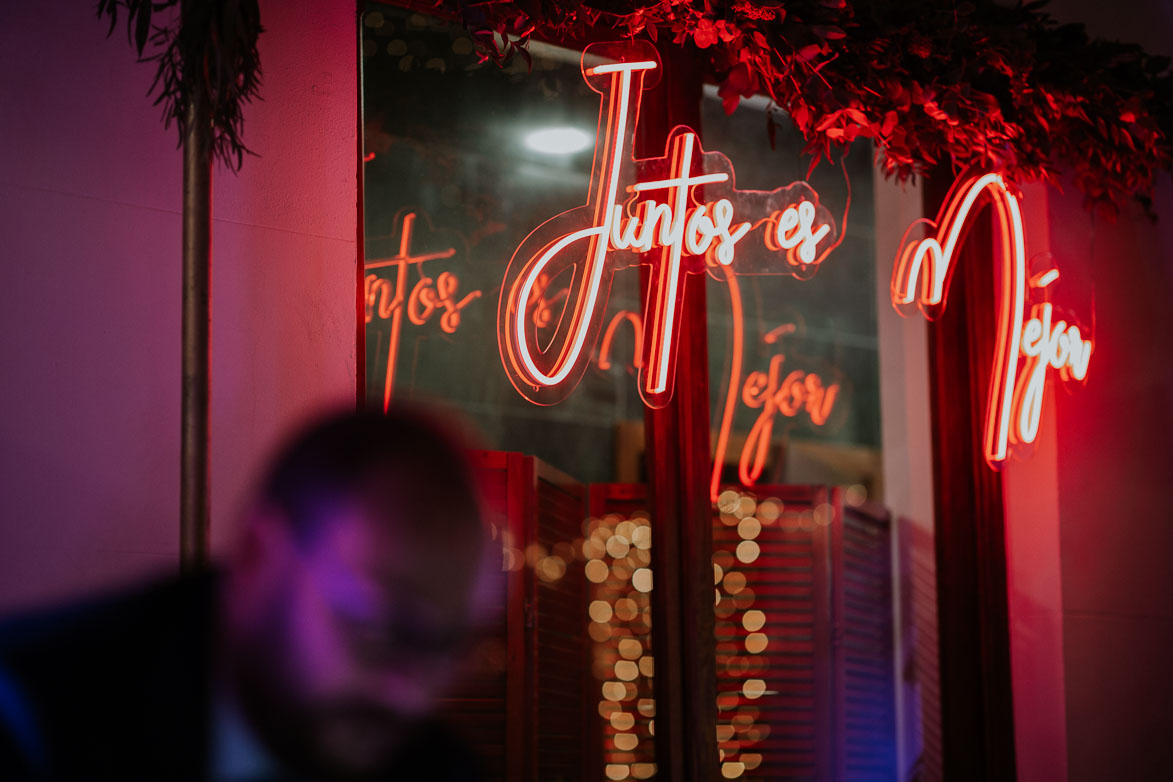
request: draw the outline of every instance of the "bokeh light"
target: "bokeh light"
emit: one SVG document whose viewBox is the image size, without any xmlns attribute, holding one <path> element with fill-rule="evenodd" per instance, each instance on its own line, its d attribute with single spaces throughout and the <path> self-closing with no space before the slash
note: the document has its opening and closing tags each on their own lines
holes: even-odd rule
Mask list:
<svg viewBox="0 0 1173 782">
<path fill-rule="evenodd" d="M 653 747 L 655 703 L 653 696 L 654 659 L 650 653 L 651 606 L 649 594 L 652 588 L 651 553 L 651 527 L 646 515 L 636 513 L 627 519 L 610 513 L 601 519 L 588 519 L 583 527 L 585 537 L 579 548 L 587 561 L 584 568 L 591 597 L 588 608 L 593 646 L 592 671 L 603 687 L 598 713 L 604 721 L 603 754 L 607 778 L 615 780 L 646 779 L 656 775 Z"/>
</svg>

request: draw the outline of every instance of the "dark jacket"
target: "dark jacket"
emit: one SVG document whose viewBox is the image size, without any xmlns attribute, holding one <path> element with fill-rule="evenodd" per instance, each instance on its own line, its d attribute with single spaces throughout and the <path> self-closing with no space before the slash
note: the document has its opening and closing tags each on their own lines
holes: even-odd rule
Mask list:
<svg viewBox="0 0 1173 782">
<path fill-rule="evenodd" d="M 214 580 L 209 574 L 161 583 L 59 610 L 11 620 L 0 627 L 0 778 L 205 780 L 209 714 L 208 684 Z"/>
<path fill-rule="evenodd" d="M 68 608 L 0 623 L 0 781 L 23 780 L 207 780 L 209 771 L 211 654 L 217 582 L 212 573 L 162 582 Z M 441 726 L 420 726 L 415 739 L 388 778 L 396 780 L 477 780 L 479 767 L 464 744 Z"/>
</svg>

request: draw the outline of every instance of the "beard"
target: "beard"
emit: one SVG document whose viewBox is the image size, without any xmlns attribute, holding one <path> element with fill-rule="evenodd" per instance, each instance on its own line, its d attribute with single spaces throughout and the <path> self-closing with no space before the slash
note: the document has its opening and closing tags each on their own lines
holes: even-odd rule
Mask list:
<svg viewBox="0 0 1173 782">
<path fill-rule="evenodd" d="M 290 637 L 285 631 L 285 617 L 275 611 L 267 627 L 256 628 L 251 642 L 236 648 L 230 659 L 231 683 L 248 725 L 281 768 L 304 778 L 353 782 L 384 777 L 396 765 L 397 752 L 407 744 L 412 721 L 376 702 L 360 695 L 316 696 L 306 690 L 303 678 L 292 663 L 288 648 L 279 640 Z"/>
</svg>

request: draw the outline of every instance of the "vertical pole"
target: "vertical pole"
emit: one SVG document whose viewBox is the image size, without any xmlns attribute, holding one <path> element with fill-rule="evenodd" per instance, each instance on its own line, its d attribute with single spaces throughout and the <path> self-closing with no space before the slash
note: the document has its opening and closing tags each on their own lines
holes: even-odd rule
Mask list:
<svg viewBox="0 0 1173 782">
<path fill-rule="evenodd" d="M 655 581 L 652 593 L 652 650 L 657 662 L 654 682 L 656 702 L 655 732 L 658 778 L 672 782 L 710 782 L 719 778 L 716 739 L 716 694 L 712 551 L 712 508 L 709 493 L 710 447 L 705 275 L 685 274 L 682 287 L 683 307 L 677 335 L 677 359 L 674 397 L 664 409 L 648 409 L 645 415 L 647 438 L 647 476 L 650 490 L 653 528 L 652 565 Z M 663 156 L 666 137 L 673 126 L 681 124 L 700 129 L 701 76 L 695 59 L 676 46 L 661 46 L 662 71 L 660 84 L 645 95 L 636 144 L 639 157 Z"/>
<path fill-rule="evenodd" d="M 184 141 L 182 300 L 182 368 L 180 522 L 180 563 L 182 571 L 189 572 L 207 563 L 209 552 L 209 435 L 211 292 L 211 120 L 206 97 L 197 89 L 187 109 L 187 132 Z"/>
<path fill-rule="evenodd" d="M 364 58 L 362 53 L 363 33 L 363 16 L 365 12 L 365 0 L 356 0 L 355 55 L 357 74 L 356 104 L 357 108 L 356 125 L 356 187 L 357 209 L 356 232 L 356 330 L 355 353 L 356 381 L 356 409 L 361 410 L 367 406 L 366 330 L 365 251 L 365 146 L 364 123 L 365 103 Z"/>
</svg>

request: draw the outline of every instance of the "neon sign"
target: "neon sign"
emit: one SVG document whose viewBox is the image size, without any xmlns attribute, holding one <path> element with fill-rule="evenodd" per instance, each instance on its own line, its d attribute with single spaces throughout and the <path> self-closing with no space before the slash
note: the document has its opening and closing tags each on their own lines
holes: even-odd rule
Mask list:
<svg viewBox="0 0 1173 782">
<path fill-rule="evenodd" d="M 808 278 L 838 242 L 839 233 L 831 216 L 808 183 L 799 182 L 768 192 L 736 190 L 731 162 L 721 153 L 703 151 L 693 130 L 677 126 L 669 136 L 664 157 L 636 160 L 633 151 L 640 99 L 646 80 L 660 65 L 653 46 L 640 41 L 633 45 L 595 44 L 584 50 L 582 72 L 587 84 L 602 96 L 588 203 L 545 221 L 522 241 L 510 261 L 503 284 L 498 313 L 498 341 L 505 369 L 517 391 L 536 404 L 553 404 L 565 399 L 580 379 L 599 339 L 612 279 L 617 270 L 643 263 L 652 267 L 643 318 L 639 367 L 640 394 L 648 406 L 663 407 L 672 396 L 675 371 L 676 341 L 682 309 L 682 274 L 704 272 L 706 263 L 740 274 L 789 274 Z M 567 269 L 573 275 L 563 312 L 545 348 L 539 346 L 535 329 L 544 319 L 533 311 L 547 303 L 538 291 Z M 753 221 L 738 219 L 746 213 Z"/>
<path fill-rule="evenodd" d="M 1002 263 L 1000 302 L 995 359 L 988 395 L 983 451 L 988 466 L 999 468 L 1014 446 L 1032 443 L 1037 436 L 1048 368 L 1058 370 L 1062 379 L 1084 381 L 1094 342 L 1083 337 L 1079 327 L 1057 318 L 1048 296 L 1049 286 L 1060 277 L 1056 268 L 1028 277 L 1023 221 L 1018 198 L 999 174 L 989 173 L 960 178 L 945 202 L 935 222 L 917 220 L 904 235 L 894 271 L 891 288 L 893 303 L 901 313 L 915 304 L 930 320 L 938 316 L 945 304 L 949 283 L 955 269 L 955 255 L 971 222 L 968 218 L 979 198 L 987 195 L 993 206 Z M 1041 293 L 1044 300 L 1027 311 L 1028 288 Z M 928 235 L 920 239 L 910 239 L 916 226 L 928 223 Z"/>
<path fill-rule="evenodd" d="M 373 260 L 363 265 L 366 271 L 395 268 L 395 283 L 374 273 L 365 274 L 364 283 L 365 322 L 369 324 L 376 319 L 391 321 L 383 399 L 384 411 L 388 409 L 393 393 L 403 315 L 414 325 L 423 326 L 439 311 L 439 324 L 444 333 L 454 333 L 460 325 L 462 310 L 483 294 L 478 289 L 459 297 L 459 278 L 451 272 L 442 272 L 434 279 L 423 274 L 423 264 L 427 261 L 452 258 L 456 251 L 450 247 L 437 252 L 412 255 L 411 246 L 417 214 L 408 212 L 403 218 L 397 255 L 390 258 Z M 408 292 L 409 270 L 413 267 L 419 271 L 420 277 Z"/>
</svg>

